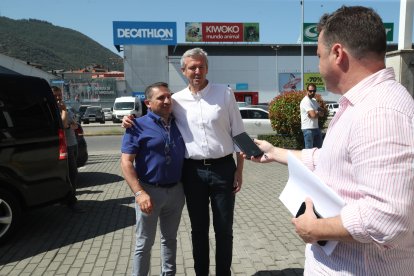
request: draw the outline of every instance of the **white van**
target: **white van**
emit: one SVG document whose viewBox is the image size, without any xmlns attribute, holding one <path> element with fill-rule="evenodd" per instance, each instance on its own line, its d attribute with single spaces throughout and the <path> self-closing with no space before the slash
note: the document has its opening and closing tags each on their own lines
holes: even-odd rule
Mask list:
<svg viewBox="0 0 414 276">
<path fill-rule="evenodd" d="M 112 115 L 112 121 L 115 123 L 119 122 L 118 123 L 122 121 L 123 116 L 131 114 L 131 111 L 135 110 L 138 117 L 142 116 L 142 106 L 140 98 L 136 97 L 132 97 L 124 96 L 126 97 L 122 97 L 116 98 L 114 103 Z"/>
</svg>

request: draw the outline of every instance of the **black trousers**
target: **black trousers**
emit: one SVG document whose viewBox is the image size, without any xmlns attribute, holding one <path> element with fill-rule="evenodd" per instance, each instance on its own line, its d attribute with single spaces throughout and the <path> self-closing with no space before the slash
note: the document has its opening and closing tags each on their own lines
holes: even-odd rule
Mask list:
<svg viewBox="0 0 414 276">
<path fill-rule="evenodd" d="M 186 159 L 184 162 L 182 179 L 186 198 L 186 202 L 192 227 L 192 238 L 194 265 L 195 271 L 197 276 L 205 276 L 209 275 L 209 232 L 210 218 L 209 205 L 211 204 L 216 243 L 216 276 L 223 276 L 231 275 L 230 269 L 232 261 L 233 233 L 233 219 L 235 199 L 235 195 L 233 192 L 233 184 L 236 167 L 234 159 L 231 156 L 220 163 L 213 163 L 210 165 L 204 165 L 203 162 Z"/>
</svg>

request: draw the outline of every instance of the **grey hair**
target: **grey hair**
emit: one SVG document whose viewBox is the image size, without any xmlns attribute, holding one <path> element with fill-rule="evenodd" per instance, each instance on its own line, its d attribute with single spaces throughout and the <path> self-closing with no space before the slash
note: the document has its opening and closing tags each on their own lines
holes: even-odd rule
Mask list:
<svg viewBox="0 0 414 276">
<path fill-rule="evenodd" d="M 197 47 L 198 48 L 193 48 L 186 51 L 181 58 L 180 63 L 181 64 L 181 68 L 185 68 L 185 58 L 190 57 L 199 56 L 203 57 L 206 63 L 207 68 L 208 66 L 208 60 L 207 56 L 208 56 L 207 52 L 202 49 Z"/>
</svg>

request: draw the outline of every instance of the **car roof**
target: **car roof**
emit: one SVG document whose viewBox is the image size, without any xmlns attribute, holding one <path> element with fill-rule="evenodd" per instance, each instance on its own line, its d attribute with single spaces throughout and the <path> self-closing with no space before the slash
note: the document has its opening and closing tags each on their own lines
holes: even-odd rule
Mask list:
<svg viewBox="0 0 414 276">
<path fill-rule="evenodd" d="M 239 107 L 239 110 L 256 110 L 263 111 L 267 113 L 269 113 L 268 111 L 262 108 L 258 107 L 251 107 L 247 106 L 245 107 Z"/>
</svg>

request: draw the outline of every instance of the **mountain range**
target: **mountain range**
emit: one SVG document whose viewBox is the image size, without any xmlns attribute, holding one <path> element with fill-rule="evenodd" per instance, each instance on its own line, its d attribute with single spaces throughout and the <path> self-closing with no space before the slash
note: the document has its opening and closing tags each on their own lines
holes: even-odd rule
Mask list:
<svg viewBox="0 0 414 276">
<path fill-rule="evenodd" d="M 25 61 L 38 67 L 45 71 L 58 70 L 79 70 L 91 65 L 99 65 L 110 70 L 123 71 L 123 63 L 122 58 L 82 33 L 68 28 L 56 26 L 48 22 L 35 19 L 24 19 L 16 20 L 0 16 L 0 53 L 12 57 Z"/>
</svg>

